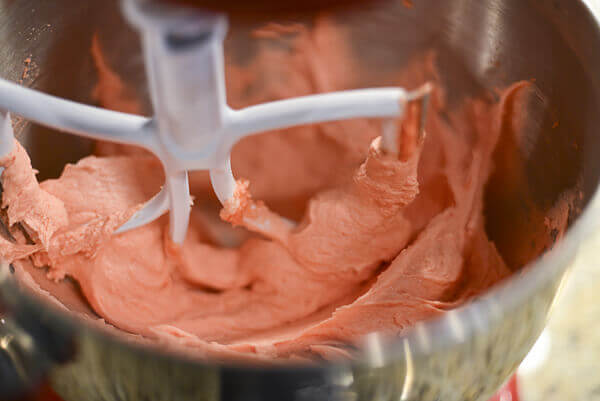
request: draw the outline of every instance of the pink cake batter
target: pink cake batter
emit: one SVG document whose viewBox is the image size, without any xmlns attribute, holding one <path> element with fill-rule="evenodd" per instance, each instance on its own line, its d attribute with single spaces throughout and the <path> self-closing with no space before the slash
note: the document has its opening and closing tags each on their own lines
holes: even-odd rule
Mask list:
<svg viewBox="0 0 600 401">
<path fill-rule="evenodd" d="M 501 137 L 518 133 L 522 101 L 536 93 L 531 83 L 520 82 L 501 92 L 500 101 L 485 98 L 468 100 L 441 118 L 446 108 L 441 90 L 434 93 L 424 142 L 418 140 L 415 128 L 406 123 L 397 133 L 400 149 L 387 149 L 381 144 L 381 121 L 347 121 L 269 133 L 245 139 L 233 151 L 233 167 L 239 180 L 235 197 L 220 212 L 221 219 L 243 229 L 234 230 L 217 218 L 205 173 L 193 174 L 192 188 L 197 200 L 187 238 L 180 249 L 168 241 L 167 218 L 118 236 L 112 233 L 161 188 L 164 177 L 159 162 L 146 152 L 102 143 L 97 153 L 65 168 L 61 178 L 38 183 L 25 150 L 17 143 L 13 152 L 2 160 L 3 202 L 10 224 L 22 223 L 36 244 L 0 242 L 0 255 L 23 270 L 30 260 L 53 280 L 75 279 L 96 314 L 119 329 L 150 339 L 194 348 L 201 355 L 213 358 L 308 359 L 350 356 L 347 345 L 374 331 L 395 334 L 421 320 L 434 317 L 478 294 L 511 273 L 486 233 L 483 200 L 486 183 L 494 168 L 493 156 Z M 234 106 L 328 90 L 344 89 L 359 68 L 336 60 L 351 60 L 339 30 L 330 22 L 321 18 L 310 31 L 300 26 L 269 26 L 255 33 L 262 47 L 249 66 L 227 68 L 229 98 Z M 111 72 L 96 40 L 93 51 L 101 76 L 96 95 L 104 106 L 138 113 L 139 109 L 117 76 Z M 566 208 L 561 204 L 547 219 L 544 237 L 554 228 L 561 236 L 566 227 Z M 436 80 L 431 57 L 414 62 L 423 79 Z M 270 37 L 287 40 L 289 48 L 270 46 Z M 262 81 L 261 91 L 252 93 L 253 82 Z M 396 83 L 407 85 L 401 74 Z M 226 241 L 239 246 L 224 247 Z"/>
</svg>

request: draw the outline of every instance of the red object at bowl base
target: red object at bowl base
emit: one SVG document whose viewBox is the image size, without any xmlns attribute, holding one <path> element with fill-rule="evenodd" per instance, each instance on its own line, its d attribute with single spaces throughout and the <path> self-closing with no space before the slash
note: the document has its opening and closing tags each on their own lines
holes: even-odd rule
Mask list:
<svg viewBox="0 0 600 401">
<path fill-rule="evenodd" d="M 45 384 L 39 388 L 35 393 L 25 398 L 16 401 L 63 401 L 51 388 L 48 384 Z"/>
<path fill-rule="evenodd" d="M 519 401 L 518 390 L 518 380 L 516 375 L 512 375 L 514 376 L 497 392 L 495 396 L 490 399 L 490 401 Z"/>
</svg>

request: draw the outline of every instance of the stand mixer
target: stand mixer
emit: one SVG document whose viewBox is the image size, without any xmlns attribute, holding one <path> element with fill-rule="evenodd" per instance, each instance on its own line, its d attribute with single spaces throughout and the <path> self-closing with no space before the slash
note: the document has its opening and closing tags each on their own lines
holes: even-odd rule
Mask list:
<svg viewBox="0 0 600 401">
<path fill-rule="evenodd" d="M 256 133 L 298 125 L 363 117 L 401 117 L 406 103 L 415 101 L 423 103 L 422 124 L 425 118 L 425 108 L 430 88 L 426 86 L 411 93 L 399 88 L 367 89 L 310 96 L 248 107 L 242 110 L 233 110 L 226 104 L 223 50 L 223 42 L 227 29 L 227 21 L 224 15 L 197 11 L 157 2 L 132 0 L 123 3 L 125 15 L 141 32 L 144 48 L 145 60 L 155 117 L 150 119 L 103 110 L 55 98 L 23 88 L 4 80 L 0 81 L 0 108 L 7 110 L 44 125 L 91 138 L 144 147 L 159 157 L 163 164 L 166 180 L 164 188 L 115 233 L 121 233 L 152 221 L 170 210 L 170 237 L 176 244 L 182 244 L 187 231 L 192 202 L 189 192 L 188 170 L 209 169 L 211 181 L 217 197 L 223 204 L 234 196 L 235 181 L 231 169 L 229 154 L 233 146 L 244 137 Z M 14 136 L 8 117 L 4 116 L 0 144 L 2 157 L 10 153 Z M 392 127 L 391 134 L 383 137 L 396 137 Z"/>
<path fill-rule="evenodd" d="M 2 278 L 2 303 L 10 313 L 9 326 L 23 334 L 23 339 L 11 343 L 22 361 L 37 361 L 27 379 L 31 385 L 50 369 L 53 385 L 65 399 L 131 400 L 144 399 L 320 399 L 483 400 L 508 377 L 540 332 L 548 310 L 578 242 L 591 230 L 593 217 L 590 210 L 575 223 L 561 245 L 489 294 L 432 322 L 424 322 L 390 344 L 375 334 L 368 339 L 362 360 L 309 367 L 281 367 L 231 366 L 202 362 L 146 346 L 127 344 L 42 303 L 19 288 L 7 272 Z M 355 117 L 402 117 L 403 106 L 413 101 L 425 108 L 428 88 L 411 92 L 397 88 L 365 90 L 280 101 L 235 112 L 227 107 L 224 97 L 221 44 L 226 31 L 222 15 L 176 8 L 132 0 L 124 3 L 127 17 L 141 32 L 155 118 L 149 119 L 94 109 L 27 91 L 5 81 L 0 86 L 0 108 L 51 126 L 100 139 L 109 139 L 146 146 L 162 160 L 168 179 L 164 190 L 120 230 L 130 229 L 150 221 L 169 210 L 171 240 L 179 243 L 187 225 L 190 204 L 186 170 L 211 169 L 211 181 L 221 202 L 230 199 L 234 182 L 227 153 L 241 136 L 277 127 Z M 562 125 L 553 131 L 543 126 L 547 148 L 531 157 L 532 176 L 555 160 L 564 160 L 563 140 L 587 144 L 575 153 L 573 166 L 553 180 L 535 182 L 538 195 L 551 198 L 581 177 L 587 203 L 596 190 L 600 168 L 593 155 L 599 144 L 590 130 L 595 124 L 593 111 L 600 96 L 598 81 L 588 73 L 600 64 L 599 57 L 584 50 L 600 47 L 598 25 L 581 2 L 559 1 L 555 7 L 535 2 L 495 1 L 449 2 L 441 6 L 435 1 L 425 1 L 410 8 L 391 1 L 368 13 L 382 26 L 369 26 L 367 16 L 348 17 L 350 26 L 366 24 L 363 36 L 357 34 L 357 47 L 368 42 L 375 28 L 406 30 L 395 34 L 395 40 L 382 41 L 381 48 L 409 52 L 412 47 L 437 47 L 450 93 L 459 95 L 481 84 L 489 87 L 534 75 L 543 90 L 557 92 L 551 99 Z M 531 64 L 516 58 L 495 72 L 490 51 L 499 48 L 522 55 L 537 49 L 537 56 Z M 489 217 L 504 229 L 509 230 L 512 214 L 506 208 Z M 3 119 L 2 153 L 9 151 L 10 125 Z M 566 104 L 561 99 L 588 99 L 583 108 Z M 567 75 L 575 77 L 565 86 L 554 78 Z M 560 17 L 567 14 L 578 21 L 578 29 Z M 550 38 L 551 45 L 539 46 L 538 35 Z M 64 21 L 77 22 L 78 15 L 66 13 Z M 512 32 L 525 38 L 520 42 L 510 41 Z M 82 4 L 83 9 L 98 11 L 98 6 Z M 494 27 L 494 34 L 484 38 L 489 27 Z M 529 27 L 518 24 L 524 19 L 532 22 Z M 540 69 L 540 65 L 553 65 L 553 69 Z M 29 147 L 36 147 L 31 135 Z"/>
</svg>

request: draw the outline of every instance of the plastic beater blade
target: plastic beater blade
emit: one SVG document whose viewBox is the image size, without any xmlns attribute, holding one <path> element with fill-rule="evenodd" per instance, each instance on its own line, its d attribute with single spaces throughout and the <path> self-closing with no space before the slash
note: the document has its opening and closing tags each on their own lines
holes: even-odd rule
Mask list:
<svg viewBox="0 0 600 401">
<path fill-rule="evenodd" d="M 184 241 L 188 226 L 192 202 L 189 192 L 188 176 L 186 172 L 167 173 L 166 182 L 164 187 L 121 227 L 114 232 L 118 234 L 140 227 L 153 221 L 164 214 L 169 210 L 170 232 L 170 236 L 174 243 L 180 244 Z"/>
<path fill-rule="evenodd" d="M 166 187 L 164 187 L 151 199 L 125 223 L 114 232 L 118 234 L 125 232 L 149 223 L 166 213 L 169 209 L 169 198 Z"/>
<path fill-rule="evenodd" d="M 167 171 L 166 184 L 169 196 L 170 211 L 169 215 L 170 231 L 170 237 L 173 242 L 177 244 L 182 244 L 186 236 L 192 204 L 192 200 L 189 191 L 188 173 L 186 171 L 171 173 Z"/>
<path fill-rule="evenodd" d="M 213 188 L 219 200 L 223 204 L 233 196 L 235 188 L 236 182 L 232 172 L 230 158 L 227 158 L 220 167 L 214 168 L 210 170 L 210 177 Z"/>
<path fill-rule="evenodd" d="M 0 111 L 0 157 L 3 157 L 9 154 L 12 150 L 14 146 L 14 133 L 11 120 L 10 113 Z"/>
<path fill-rule="evenodd" d="M 0 110 L 6 110 L 42 125 L 93 139 L 105 140 L 119 143 L 139 145 L 156 153 L 156 146 L 154 137 L 145 129 L 150 119 L 145 117 L 103 109 L 63 99 L 15 84 L 4 79 L 0 79 Z"/>
</svg>

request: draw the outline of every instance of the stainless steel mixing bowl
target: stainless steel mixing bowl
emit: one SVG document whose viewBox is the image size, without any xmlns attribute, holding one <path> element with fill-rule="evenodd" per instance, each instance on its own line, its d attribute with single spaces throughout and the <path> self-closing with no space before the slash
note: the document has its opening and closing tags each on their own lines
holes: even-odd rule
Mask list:
<svg viewBox="0 0 600 401">
<path fill-rule="evenodd" d="M 506 260 L 514 267 L 530 262 L 508 280 L 480 298 L 433 321 L 420 323 L 390 344 L 376 334 L 369 337 L 363 358 L 352 362 L 299 367 L 234 366 L 202 362 L 153 347 L 131 345 L 78 320 L 19 289 L 10 270 L 3 271 L 0 281 L 0 296 L 5 318 L 0 325 L 0 388 L 6 391 L 36 385 L 47 372 L 54 388 L 66 401 L 201 400 L 484 400 L 514 371 L 541 331 L 561 283 L 579 244 L 594 227 L 598 217 L 590 207 L 599 184 L 600 154 L 600 27 L 582 0 L 417 0 L 413 6 L 399 0 L 373 3 L 369 7 L 337 15 L 350 29 L 349 39 L 357 58 L 365 67 L 365 79 L 355 86 L 379 84 L 377 77 L 400 67 L 415 54 L 431 48 L 437 53 L 442 79 L 451 95 L 450 101 L 486 89 L 505 86 L 517 80 L 534 78 L 547 100 L 535 120 L 527 145 L 513 149 L 526 166 L 518 184 L 508 185 L 501 168 L 494 174 L 486 195 L 487 230 Z M 121 19 L 117 3 L 109 1 L 55 0 L 51 2 L 1 0 L 0 5 L 0 75 L 66 98 L 93 103 L 89 93 L 97 79 L 89 49 L 93 33 L 98 32 L 109 60 L 144 94 L 144 75 L 136 36 Z M 30 151 L 41 178 L 57 176 L 65 162 L 74 161 L 90 152 L 92 144 L 78 138 L 22 123 L 20 137 Z M 522 205 L 528 202 L 546 211 L 563 191 L 577 186 L 582 190 L 581 207 L 571 210 L 569 235 L 533 262 L 522 251 L 533 244 L 536 227 L 543 223 Z M 248 40 L 248 29 L 261 21 L 234 18 L 228 43 L 227 62 L 244 64 L 253 55 L 252 41 Z"/>
</svg>

